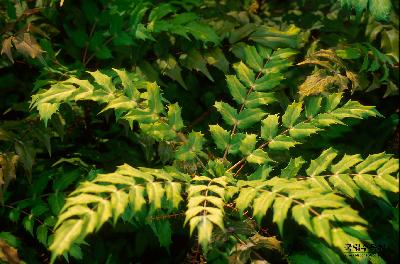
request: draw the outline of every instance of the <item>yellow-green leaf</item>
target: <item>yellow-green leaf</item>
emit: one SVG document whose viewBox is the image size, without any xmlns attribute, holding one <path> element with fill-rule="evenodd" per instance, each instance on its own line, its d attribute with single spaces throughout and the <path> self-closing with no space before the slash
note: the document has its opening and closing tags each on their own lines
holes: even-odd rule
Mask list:
<svg viewBox="0 0 400 264">
<path fill-rule="evenodd" d="M 253 71 L 246 66 L 243 62 L 239 62 L 239 63 L 233 65 L 234 68 L 240 81 L 241 81 L 248 87 L 252 86 L 255 80 L 255 75 Z"/>
<path fill-rule="evenodd" d="M 232 75 L 227 75 L 226 78 L 227 84 L 230 92 L 233 98 L 238 104 L 242 104 L 246 100 L 247 92 L 246 88 L 243 85 L 236 76 Z"/>
<path fill-rule="evenodd" d="M 286 127 L 290 128 L 293 126 L 300 116 L 302 109 L 303 103 L 301 102 L 295 102 L 288 106 L 283 116 L 282 117 L 282 124 Z"/>
<path fill-rule="evenodd" d="M 261 223 L 261 219 L 265 216 L 267 211 L 271 206 L 274 201 L 275 197 L 275 193 L 271 192 L 261 192 L 261 193 L 255 200 L 254 198 L 253 207 L 253 215 L 256 219 L 258 223 Z"/>
<path fill-rule="evenodd" d="M 168 123 L 171 128 L 176 131 L 178 131 L 184 127 L 183 122 L 181 114 L 181 109 L 177 103 L 176 104 L 172 104 L 168 106 Z"/>
<path fill-rule="evenodd" d="M 249 156 L 248 155 L 246 159 L 249 163 L 253 163 L 260 164 L 258 165 L 264 164 L 271 160 L 269 157 L 267 153 L 260 149 L 255 149 Z"/>
<path fill-rule="evenodd" d="M 292 209 L 292 215 L 295 221 L 299 224 L 305 226 L 308 230 L 312 232 L 313 230 L 313 228 L 311 224 L 311 217 L 310 215 L 308 206 L 304 205 L 295 205 Z"/>
<path fill-rule="evenodd" d="M 236 109 L 235 109 L 228 104 L 223 102 L 215 102 L 214 106 L 216 107 L 217 111 L 221 114 L 223 119 L 228 125 L 232 125 L 236 123 L 238 118 L 238 115 Z"/>
<path fill-rule="evenodd" d="M 211 125 L 209 126 L 211 135 L 218 149 L 223 150 L 227 147 L 230 141 L 230 136 L 229 132 L 225 130 L 221 127 L 218 125 Z"/>
<path fill-rule="evenodd" d="M 292 147 L 300 143 L 296 141 L 291 138 L 291 137 L 283 135 L 279 135 L 279 136 L 273 138 L 269 143 L 269 148 L 273 150 L 287 150 Z"/>
<path fill-rule="evenodd" d="M 244 139 L 241 142 L 239 149 L 244 156 L 248 155 L 254 150 L 257 139 L 257 135 L 253 134 L 246 134 Z"/>
<path fill-rule="evenodd" d="M 311 176 L 315 176 L 318 175 L 326 170 L 333 160 L 337 155 L 337 151 L 332 148 L 326 149 L 328 150 L 323 151 L 321 155 L 316 159 L 311 161 L 309 168 L 306 171 L 307 175 Z"/>
<path fill-rule="evenodd" d="M 283 226 L 284 222 L 287 217 L 287 214 L 290 207 L 292 203 L 292 199 L 285 197 L 278 197 L 277 199 L 276 197 L 273 207 L 274 211 L 273 216 L 273 222 L 275 222 L 278 226 L 279 231 L 282 236 L 283 234 Z"/>
</svg>

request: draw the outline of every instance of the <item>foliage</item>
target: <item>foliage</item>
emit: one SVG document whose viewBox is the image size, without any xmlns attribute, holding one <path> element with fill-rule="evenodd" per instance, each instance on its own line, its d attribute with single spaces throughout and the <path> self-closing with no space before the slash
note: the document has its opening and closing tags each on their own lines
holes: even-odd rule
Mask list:
<svg viewBox="0 0 400 264">
<path fill-rule="evenodd" d="M 0 8 L 2 71 L 0 86 L 6 96 L 1 97 L 0 146 L 0 213 L 2 224 L 0 235 L 0 263 L 62 263 L 71 261 L 78 263 L 123 263 L 129 260 L 146 263 L 342 263 L 393 263 L 398 261 L 398 127 L 398 3 L 387 0 L 327 1 L 164 1 L 8 1 Z M 358 246 L 377 251 L 372 254 L 349 254 L 347 250 Z"/>
</svg>

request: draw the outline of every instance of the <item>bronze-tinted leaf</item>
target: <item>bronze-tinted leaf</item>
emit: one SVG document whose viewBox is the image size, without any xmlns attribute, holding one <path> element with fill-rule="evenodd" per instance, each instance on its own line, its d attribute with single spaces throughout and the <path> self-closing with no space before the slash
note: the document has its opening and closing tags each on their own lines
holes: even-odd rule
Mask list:
<svg viewBox="0 0 400 264">
<path fill-rule="evenodd" d="M 0 261 L 3 262 L 11 264 L 17 264 L 21 263 L 21 261 L 19 257 L 17 249 L 7 244 L 5 240 L 0 239 Z"/>
<path fill-rule="evenodd" d="M 299 90 L 300 95 L 305 96 L 321 94 L 322 92 L 327 91 L 328 87 L 334 83 L 335 83 L 335 80 L 333 76 L 326 75 L 323 71 L 318 71 L 313 74 L 307 77 L 303 84 L 300 85 Z"/>
<path fill-rule="evenodd" d="M 22 53 L 23 54 L 32 58 L 40 58 L 42 53 L 44 52 L 41 48 L 37 43 L 34 37 L 29 33 L 23 33 L 17 37 L 12 39 L 14 45 L 18 52 Z"/>
<path fill-rule="evenodd" d="M 2 45 L 1 54 L 6 54 L 6 55 L 10 60 L 13 64 L 14 62 L 11 51 L 12 46 L 12 42 L 13 38 L 12 36 L 3 40 Z"/>
<path fill-rule="evenodd" d="M 351 71 L 346 71 L 346 75 L 347 77 L 351 82 L 352 86 L 352 90 L 353 92 L 358 89 L 360 88 L 360 84 L 359 80 L 358 75 Z"/>
<path fill-rule="evenodd" d="M 7 187 L 10 181 L 16 178 L 16 167 L 19 157 L 20 156 L 13 154 L 15 153 L 0 153 L 0 201 L 1 201 L 3 194 Z"/>
</svg>

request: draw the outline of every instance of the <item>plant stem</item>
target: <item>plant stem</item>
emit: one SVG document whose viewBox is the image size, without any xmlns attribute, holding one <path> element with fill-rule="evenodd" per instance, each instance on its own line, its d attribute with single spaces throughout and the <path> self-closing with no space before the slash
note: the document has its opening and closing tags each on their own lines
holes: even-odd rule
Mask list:
<svg viewBox="0 0 400 264">
<path fill-rule="evenodd" d="M 87 62 L 86 61 L 88 49 L 89 44 L 88 41 L 85 45 L 84 53 L 83 54 L 82 62 L 86 67 Z M 97 19 L 96 19 L 92 26 L 91 30 L 89 34 L 89 40 L 93 35 L 94 31 L 96 27 L 97 21 Z"/>
<path fill-rule="evenodd" d="M 255 86 L 253 83 L 250 87 L 250 88 L 245 97 L 244 101 L 241 106 L 240 111 L 239 109 L 238 115 L 242 112 L 245 106 L 246 102 L 246 101 L 248 97 L 253 91 L 255 87 Z M 237 126 L 237 122 L 235 122 L 230 134 L 230 136 L 231 140 L 233 136 L 236 132 Z M 224 159 L 225 161 L 228 154 L 230 146 L 229 144 L 228 144 L 225 149 L 223 157 L 223 161 Z M 260 70 L 257 75 L 255 79 L 256 80 L 260 78 L 262 72 Z"/>
</svg>

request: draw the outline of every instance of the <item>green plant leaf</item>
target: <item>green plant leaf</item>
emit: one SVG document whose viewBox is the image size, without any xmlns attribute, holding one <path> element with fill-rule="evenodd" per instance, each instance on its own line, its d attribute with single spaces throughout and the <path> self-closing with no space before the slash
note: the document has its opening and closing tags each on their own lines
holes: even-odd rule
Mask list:
<svg viewBox="0 0 400 264">
<path fill-rule="evenodd" d="M 34 236 L 33 230 L 34 228 L 34 219 L 29 216 L 28 216 L 24 217 L 24 218 L 22 222 L 24 229 L 28 232 L 33 236 Z"/>
<path fill-rule="evenodd" d="M 168 57 L 164 59 L 160 59 L 156 61 L 159 67 L 162 74 L 166 75 L 172 79 L 178 82 L 184 89 L 188 90 L 188 88 L 182 77 L 182 69 L 177 62 L 174 57 L 170 56 L 168 56 Z"/>
<path fill-rule="evenodd" d="M 238 120 L 237 127 L 240 129 L 245 129 L 250 127 L 256 123 L 262 120 L 262 119 L 266 114 L 264 111 L 258 108 L 254 108 L 250 109 L 245 109 L 241 112 L 240 112 L 238 116 Z"/>
<path fill-rule="evenodd" d="M 330 177 L 329 178 L 330 183 L 334 185 L 334 187 L 343 193 L 351 198 L 356 198 L 362 205 L 362 201 L 359 193 L 360 189 L 359 188 L 354 182 L 351 178 L 351 177 L 345 174 L 338 174 Z"/>
<path fill-rule="evenodd" d="M 300 116 L 302 109 L 303 102 L 299 102 L 297 103 L 295 102 L 290 105 L 289 105 L 287 109 L 282 117 L 282 123 L 285 127 L 289 128 L 293 127 L 293 126 L 297 120 Z"/>
<path fill-rule="evenodd" d="M 269 27 L 265 26 L 260 26 L 250 35 L 250 39 L 256 42 L 266 46 L 274 49 L 278 48 L 289 47 L 294 48 L 298 47 L 299 43 L 299 38 L 300 29 L 293 25 L 292 25 L 285 31 L 281 31 L 274 28 Z"/>
<path fill-rule="evenodd" d="M 171 13 L 175 12 L 176 9 L 171 5 L 166 3 L 163 3 L 153 9 L 152 10 L 150 13 L 149 18 L 150 21 L 153 21 L 158 20 L 162 18 Z"/>
<path fill-rule="evenodd" d="M 111 204 L 113 212 L 113 220 L 114 226 L 117 222 L 117 221 L 120 216 L 125 210 L 128 204 L 128 194 L 127 194 L 123 191 L 118 191 L 111 193 Z"/>
<path fill-rule="evenodd" d="M 163 106 L 160 93 L 160 89 L 158 85 L 154 83 L 147 83 L 148 101 L 148 105 L 151 112 L 156 113 L 161 113 L 163 110 Z"/>
<path fill-rule="evenodd" d="M 342 50 L 336 50 L 336 54 L 339 55 L 337 56 L 343 59 L 356 59 L 360 58 L 362 54 L 361 54 L 359 49 L 349 47 L 351 48 L 349 48 Z M 359 2 L 363 2 L 367 3 L 369 1 L 367 0 L 357 1 Z"/>
<path fill-rule="evenodd" d="M 356 172 L 360 174 L 362 174 L 377 170 L 378 168 L 388 161 L 391 156 L 387 154 L 383 153 L 378 153 L 380 154 L 376 154 L 370 155 L 362 162 L 358 164 L 355 168 Z"/>
<path fill-rule="evenodd" d="M 330 231 L 331 227 L 328 219 L 321 216 L 317 216 L 312 218 L 312 222 L 314 231 L 317 236 L 323 239 L 329 244 L 331 244 L 332 239 L 331 237 L 331 233 Z"/>
<path fill-rule="evenodd" d="M 212 28 L 205 24 L 200 23 L 196 22 L 192 22 L 186 25 L 186 27 L 192 36 L 193 36 L 197 39 L 201 40 L 205 42 L 210 42 L 216 44 L 220 43 L 220 38 Z"/>
<path fill-rule="evenodd" d="M 309 264 L 319 264 L 320 262 L 314 258 L 313 258 L 305 253 L 303 254 L 298 253 L 291 255 L 287 258 L 289 259 L 291 263 L 298 264 L 308 263 Z"/>
<path fill-rule="evenodd" d="M 245 134 L 241 133 L 237 133 L 232 136 L 230 143 L 230 147 L 228 151 L 228 152 L 232 154 L 237 154 L 239 152 L 239 148 L 243 139 L 245 138 Z"/>
<path fill-rule="evenodd" d="M 369 9 L 372 15 L 378 20 L 388 20 L 392 8 L 392 4 L 390 0 L 369 0 Z"/>
<path fill-rule="evenodd" d="M 358 154 L 354 155 L 346 155 L 337 163 L 331 166 L 331 172 L 335 174 L 339 174 L 345 172 L 350 168 L 356 164 L 362 161 L 361 156 Z"/>
<path fill-rule="evenodd" d="M 247 90 L 246 89 L 239 80 L 236 76 L 232 75 L 228 75 L 227 74 L 226 79 L 228 86 L 230 92 L 235 101 L 239 104 L 243 104 L 245 102 L 247 94 Z"/>
<path fill-rule="evenodd" d="M 205 59 L 197 49 L 190 49 L 187 54 L 181 55 L 180 58 L 182 61 L 183 65 L 189 69 L 190 70 L 194 70 L 202 72 L 209 80 L 214 81 L 213 77 L 212 77 L 207 68 L 206 61 Z"/>
<path fill-rule="evenodd" d="M 263 64 L 263 60 L 261 56 L 259 55 L 255 46 L 246 46 L 244 49 L 245 60 L 246 64 L 250 66 L 254 71 L 258 72 L 262 70 Z"/>
<path fill-rule="evenodd" d="M 165 191 L 162 185 L 158 182 L 148 182 L 146 186 L 146 190 L 148 197 L 149 201 L 152 205 L 154 209 L 158 209 L 161 208 L 161 204 L 163 196 Z"/>
<path fill-rule="evenodd" d="M 307 229 L 312 231 L 313 229 L 312 225 L 311 224 L 311 217 L 309 213 L 309 209 L 307 206 L 303 205 L 296 205 L 292 208 L 291 212 L 294 219 L 297 223 L 306 227 Z"/>
<path fill-rule="evenodd" d="M 316 188 L 322 190 L 326 192 L 331 192 L 332 190 L 332 189 L 329 184 L 325 179 L 323 176 L 312 176 L 314 177 L 310 177 L 308 181 L 310 185 L 314 188 Z"/>
<path fill-rule="evenodd" d="M 224 54 L 220 48 L 215 48 L 213 49 L 207 49 L 205 53 L 203 55 L 205 58 L 208 64 L 212 65 L 216 67 L 222 71 L 222 72 L 227 73 L 229 68 L 229 63 Z"/>
<path fill-rule="evenodd" d="M 71 246 L 74 240 L 76 240 L 81 234 L 82 229 L 84 225 L 84 221 L 81 219 L 77 219 L 79 220 L 68 220 L 64 222 L 62 226 L 58 229 L 58 234 L 62 234 L 60 235 L 55 237 L 49 248 L 52 252 L 51 263 L 53 263 L 58 255 L 60 255 L 67 251 Z"/>
<path fill-rule="evenodd" d="M 308 137 L 313 134 L 315 134 L 319 131 L 322 130 L 309 123 L 300 123 L 296 125 L 289 129 L 289 133 L 292 138 L 297 139 L 302 139 Z"/>
<path fill-rule="evenodd" d="M 255 81 L 254 88 L 255 91 L 270 91 L 275 89 L 281 82 L 284 78 L 283 74 L 279 72 L 275 72 L 277 73 L 269 73 L 264 75 L 263 77 L 259 78 Z"/>
<path fill-rule="evenodd" d="M 221 127 L 218 125 L 211 125 L 209 126 L 211 135 L 218 149 L 223 150 L 228 146 L 230 141 L 230 137 L 229 132 L 225 130 Z"/>
<path fill-rule="evenodd" d="M 305 116 L 310 119 L 311 118 L 312 118 L 317 114 L 318 114 L 321 108 L 322 98 L 323 97 L 317 96 L 310 96 L 312 97 L 308 97 L 305 104 Z"/>
<path fill-rule="evenodd" d="M 273 150 L 287 150 L 292 147 L 300 143 L 294 140 L 290 137 L 283 135 L 278 135 L 278 136 L 273 138 L 269 143 L 269 148 Z"/>
<path fill-rule="evenodd" d="M 253 207 L 253 215 L 256 219 L 258 223 L 261 223 L 262 217 L 264 217 L 265 216 L 267 211 L 275 200 L 275 193 L 271 192 L 262 192 L 255 200 L 254 198 Z"/>
<path fill-rule="evenodd" d="M 134 108 L 137 104 L 136 102 L 123 95 L 116 98 L 109 102 L 107 106 L 102 110 L 98 113 L 101 113 L 105 111 L 110 109 L 121 110 L 129 110 Z"/>
<path fill-rule="evenodd" d="M 248 155 L 254 150 L 257 139 L 257 135 L 253 134 L 246 134 L 244 139 L 241 141 L 239 149 L 243 155 L 247 156 Z"/>
<path fill-rule="evenodd" d="M 201 245 L 203 249 L 203 250 L 207 250 L 208 245 L 211 240 L 213 226 L 212 222 L 207 219 L 207 217 L 203 216 L 196 216 L 200 218 L 200 222 L 197 225 L 199 236 L 198 240 Z M 194 218 L 190 221 L 190 225 L 192 225 L 192 220 L 196 218 Z"/>
<path fill-rule="evenodd" d="M 299 157 L 295 158 L 291 158 L 287 166 L 283 169 L 281 171 L 280 177 L 285 178 L 291 178 L 296 177 L 299 171 L 302 167 L 305 162 L 305 161 L 302 157 Z"/>
<path fill-rule="evenodd" d="M 236 110 L 228 104 L 223 102 L 216 102 L 214 105 L 219 113 L 221 114 L 223 119 L 228 125 L 232 125 L 236 123 L 238 119 L 238 115 Z"/>
<path fill-rule="evenodd" d="M 45 246 L 47 247 L 48 230 L 48 227 L 45 225 L 41 225 L 37 228 L 36 233 L 37 240 Z"/>
<path fill-rule="evenodd" d="M 311 161 L 310 165 L 306 171 L 307 175 L 311 176 L 315 176 L 318 175 L 326 170 L 333 160 L 337 155 L 337 151 L 331 148 L 327 149 L 328 150 L 323 151 L 321 155 L 316 159 L 312 161 Z"/>
<path fill-rule="evenodd" d="M 361 242 L 360 240 L 352 236 L 351 236 L 345 232 L 344 231 L 343 229 L 339 228 L 334 228 L 332 231 L 333 245 L 337 247 L 337 248 L 341 248 L 341 246 L 339 246 L 344 244 L 342 243 L 347 243 L 352 245 L 355 244 L 360 244 Z"/>
<path fill-rule="evenodd" d="M 349 207 L 344 208 L 324 210 L 321 215 L 332 221 L 349 222 L 354 223 L 358 223 L 366 225 L 368 224 L 368 222 L 359 216 L 357 212 Z"/>
<path fill-rule="evenodd" d="M 278 99 L 275 94 L 275 93 L 254 92 L 253 92 L 247 97 L 245 104 L 246 107 L 249 108 L 255 108 L 263 105 L 267 105 L 277 101 Z"/>
<path fill-rule="evenodd" d="M 177 103 L 168 106 L 168 121 L 169 125 L 173 130 L 178 131 L 182 129 L 184 127 L 183 122 L 181 115 L 181 109 Z"/>
<path fill-rule="evenodd" d="M 377 170 L 378 175 L 382 175 L 389 174 L 396 172 L 399 170 L 399 160 L 397 159 L 392 158 L 381 167 Z"/>
<path fill-rule="evenodd" d="M 247 209 L 252 201 L 253 201 L 256 196 L 257 192 L 253 189 L 255 188 L 242 188 L 240 191 L 239 195 L 235 201 L 236 207 L 239 211 L 242 214 L 245 209 Z"/>
<path fill-rule="evenodd" d="M 365 174 L 361 175 L 362 174 L 357 174 L 354 178 L 355 183 L 363 190 L 367 192 L 367 193 L 382 199 L 390 203 L 390 202 L 386 195 L 379 187 L 374 184 L 374 180 L 372 176 L 370 175 Z"/>
<path fill-rule="evenodd" d="M 240 81 L 242 82 L 248 87 L 252 86 L 255 80 L 255 75 L 253 71 L 246 66 L 243 62 L 239 62 L 239 63 L 233 65 L 233 66 Z"/>
<path fill-rule="evenodd" d="M 107 93 L 111 93 L 115 92 L 116 89 L 112 82 L 112 78 L 107 75 L 97 70 L 97 71 L 92 72 L 88 72 L 94 79 L 96 83 L 100 85 L 102 89 L 104 89 Z"/>
<path fill-rule="evenodd" d="M 199 154 L 201 152 L 204 141 L 203 136 L 204 135 L 199 132 L 191 132 L 188 137 L 187 141 L 176 151 L 176 158 L 179 160 L 185 161 L 194 159 L 198 153 Z"/>
<path fill-rule="evenodd" d="M 261 138 L 265 139 L 266 140 L 270 140 L 276 136 L 277 135 L 279 120 L 279 116 L 277 115 L 268 115 L 263 121 L 262 119 L 261 134 Z"/>
<path fill-rule="evenodd" d="M 272 166 L 265 164 L 263 165 L 258 167 L 255 172 L 254 172 L 246 178 L 251 181 L 252 180 L 265 180 L 270 174 L 273 168 Z"/>
<path fill-rule="evenodd" d="M 40 119 L 44 121 L 46 127 L 47 127 L 48 121 L 49 120 L 50 120 L 52 115 L 58 111 L 59 105 L 58 103 L 41 103 L 43 104 L 39 104 L 37 108 L 39 112 L 40 118 Z"/>
<path fill-rule="evenodd" d="M 48 202 L 51 210 L 54 215 L 57 215 L 61 210 L 64 203 L 64 201 L 65 197 L 63 192 L 57 192 L 50 195 L 49 194 Z"/>
<path fill-rule="evenodd" d="M 179 205 L 182 200 L 183 200 L 181 196 L 181 186 L 179 183 L 173 182 L 167 182 L 167 183 L 165 186 L 165 191 L 167 200 L 170 201 L 171 207 L 174 208 L 178 208 Z"/>
<path fill-rule="evenodd" d="M 255 149 L 250 155 L 246 157 L 246 160 L 250 163 L 262 164 L 266 163 L 270 161 L 272 161 L 269 157 L 267 153 L 260 149 Z"/>
<path fill-rule="evenodd" d="M 162 221 L 156 221 L 151 224 L 151 226 L 153 230 L 159 241 L 161 247 L 164 247 L 168 248 L 172 242 L 171 238 L 172 234 L 171 225 L 169 221 L 164 221 L 166 220 Z"/>
<path fill-rule="evenodd" d="M 288 211 L 291 206 L 292 202 L 292 199 L 284 197 L 278 197 L 277 199 L 276 197 L 273 207 L 274 211 L 273 218 L 273 222 L 275 222 L 278 226 L 279 231 L 282 236 L 283 234 L 283 226 L 284 222 L 287 217 L 287 215 Z"/>
<path fill-rule="evenodd" d="M 398 179 L 386 174 L 382 174 L 384 175 L 380 175 L 374 178 L 375 182 L 378 186 L 384 190 L 396 193 L 400 192 L 399 191 L 399 183 Z"/>
<path fill-rule="evenodd" d="M 129 202 L 132 209 L 135 213 L 139 212 L 146 203 L 144 196 L 145 188 L 142 186 L 132 186 L 129 191 Z"/>
<path fill-rule="evenodd" d="M 344 264 L 345 262 L 341 259 L 339 254 L 334 251 L 334 250 L 322 243 L 322 242 L 309 239 L 308 238 L 305 242 L 305 243 L 309 249 L 310 248 L 313 252 L 317 253 L 324 263 L 329 264 Z"/>
<path fill-rule="evenodd" d="M 327 96 L 324 101 L 324 111 L 329 113 L 330 112 L 334 110 L 339 104 L 342 98 L 343 93 L 335 93 Z"/>
</svg>

